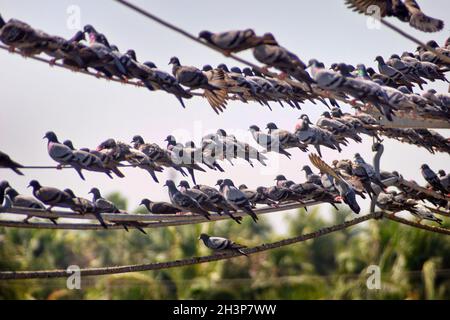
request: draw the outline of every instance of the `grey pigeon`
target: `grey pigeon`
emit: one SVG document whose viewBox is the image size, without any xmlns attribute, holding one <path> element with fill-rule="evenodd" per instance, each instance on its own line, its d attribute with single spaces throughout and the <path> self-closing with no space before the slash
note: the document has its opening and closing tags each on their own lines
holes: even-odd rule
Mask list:
<svg viewBox="0 0 450 320">
<path fill-rule="evenodd" d="M 314 154 L 309 155 L 310 160 L 313 164 L 315 166 L 323 173 L 330 174 L 334 179 L 335 188 L 339 191 L 339 195 L 341 196 L 343 201 L 350 207 L 352 211 L 358 214 L 361 209 L 359 205 L 356 200 L 356 193 L 354 188 L 340 175 L 336 172 L 318 156 Z"/>
<path fill-rule="evenodd" d="M 46 210 L 46 208 L 41 202 L 34 198 L 30 196 L 24 195 L 19 194 L 14 188 L 8 187 L 5 191 L 5 196 L 9 198 L 11 202 L 11 207 L 24 208 L 28 208 L 42 210 Z M 28 214 L 26 219 L 22 222 L 28 223 L 29 219 L 32 218 L 32 214 Z M 57 223 L 55 218 L 48 218 L 52 223 L 56 225 Z"/>
<path fill-rule="evenodd" d="M 53 207 L 72 208 L 74 204 L 74 202 L 71 196 L 65 192 L 56 188 L 52 187 L 41 186 L 39 182 L 35 180 L 31 180 L 28 186 L 33 188 L 33 193 L 34 197 L 42 202 L 47 205 L 49 205 L 48 211 L 50 211 Z"/>
<path fill-rule="evenodd" d="M 214 251 L 219 251 L 228 250 L 235 251 L 243 255 L 247 256 L 247 255 L 242 249 L 246 248 L 245 246 L 235 243 L 232 241 L 228 239 L 221 237 L 213 237 L 206 234 L 202 233 L 199 238 L 199 240 L 202 240 L 206 247 L 213 250 Z"/>
<path fill-rule="evenodd" d="M 224 179 L 220 184 L 220 189 L 225 199 L 229 202 L 231 206 L 237 210 L 241 210 L 251 216 L 254 222 L 257 222 L 258 218 L 256 214 L 253 210 L 249 201 L 243 192 L 236 188 L 233 182 L 229 179 Z"/>
<path fill-rule="evenodd" d="M 12 170 L 19 175 L 23 175 L 23 173 L 18 169 L 20 168 L 24 167 L 23 166 L 10 158 L 10 156 L 5 153 L 1 151 L 0 152 L 0 168 L 8 168 Z"/>
<path fill-rule="evenodd" d="M 251 125 L 249 129 L 254 139 L 257 143 L 268 151 L 273 151 L 281 154 L 284 155 L 290 159 L 291 155 L 290 153 L 285 150 L 284 150 L 278 137 L 274 135 L 268 134 L 265 133 L 260 131 L 259 127 L 255 125 Z"/>
<path fill-rule="evenodd" d="M 192 66 L 182 66 L 178 58 L 173 56 L 168 63 L 173 65 L 172 73 L 178 81 L 179 83 L 192 89 L 204 89 L 204 94 L 212 108 L 218 115 L 226 107 L 226 101 L 227 93 L 224 89 L 226 85 L 223 72 L 219 78 L 215 79 L 208 79 L 204 72 Z"/>
<path fill-rule="evenodd" d="M 442 192 L 445 196 L 447 194 L 447 190 L 446 189 L 442 184 L 439 178 L 436 174 L 427 164 L 423 164 L 421 167 L 421 171 L 422 175 L 424 178 L 431 186 L 434 190 Z"/>
<path fill-rule="evenodd" d="M 71 149 L 72 153 L 75 157 L 74 161 L 78 164 L 80 168 L 90 171 L 101 172 L 105 173 L 108 177 L 112 179 L 112 177 L 109 169 L 104 166 L 102 160 L 98 157 L 89 152 L 81 150 L 77 150 L 75 149 L 71 140 L 66 140 L 62 143 Z"/>
<path fill-rule="evenodd" d="M 204 39 L 208 43 L 214 45 L 222 50 L 228 55 L 233 52 L 238 52 L 255 47 L 262 44 L 276 44 L 273 39 L 270 35 L 266 34 L 261 37 L 257 36 L 252 29 L 247 29 L 243 30 L 235 30 L 217 33 L 213 33 L 209 31 L 201 31 L 199 34 L 199 38 Z"/>
<path fill-rule="evenodd" d="M 65 145 L 59 142 L 57 137 L 55 133 L 49 130 L 42 139 L 48 139 L 47 150 L 49 155 L 52 159 L 60 164 L 59 167 L 62 165 L 69 165 L 73 167 L 77 172 L 82 180 L 86 180 L 85 179 L 81 171 L 82 169 L 76 160 L 76 158 L 71 149 Z"/>
<path fill-rule="evenodd" d="M 169 203 L 165 202 L 154 202 L 148 199 L 143 199 L 140 204 L 140 205 L 144 205 L 149 212 L 155 214 L 175 214 L 179 212 L 180 212 L 180 210 Z"/>
<path fill-rule="evenodd" d="M 181 180 L 178 187 L 181 193 L 187 195 L 193 199 L 205 210 L 209 212 L 221 212 L 221 210 L 210 200 L 208 195 L 200 190 L 198 189 L 191 189 L 190 185 L 189 184 L 186 180 Z"/>
<path fill-rule="evenodd" d="M 121 164 L 117 162 L 109 155 L 96 150 L 92 150 L 88 148 L 80 148 L 81 151 L 84 151 L 89 153 L 99 158 L 105 168 L 110 170 L 117 176 L 121 178 L 125 177 L 123 173 L 119 170 L 118 166 Z"/>
<path fill-rule="evenodd" d="M 94 204 L 96 211 L 100 213 L 121 213 L 121 211 L 117 208 L 115 204 L 108 200 L 102 197 L 101 193 L 100 193 L 99 189 L 94 187 L 88 193 L 93 195 L 93 199 L 92 201 Z"/>
<path fill-rule="evenodd" d="M 277 202 L 269 198 L 266 193 L 262 192 L 262 190 L 250 190 L 245 184 L 241 184 L 238 189 L 244 193 L 245 194 L 247 198 L 253 206 L 256 206 L 256 204 L 264 204 L 275 207 L 277 206 Z"/>
<path fill-rule="evenodd" d="M 345 0 L 346 3 L 351 10 L 368 15 L 373 14 L 373 11 L 367 10 L 372 6 L 373 6 L 379 9 L 380 17 L 395 17 L 403 22 L 408 22 L 412 27 L 425 32 L 436 32 L 442 30 L 444 26 L 444 21 L 430 17 L 424 14 L 415 0 L 403 0 L 405 1 L 397 0 L 388 1 L 382 0 Z"/>
<path fill-rule="evenodd" d="M 200 206 L 198 202 L 191 197 L 187 195 L 182 193 L 176 188 L 175 183 L 171 180 L 167 180 L 164 186 L 168 187 L 169 196 L 171 201 L 172 205 L 179 209 L 183 212 L 190 212 L 199 214 L 203 216 L 208 220 L 211 220 L 210 215 L 207 211 Z"/>
<path fill-rule="evenodd" d="M 217 189 L 204 185 L 196 185 L 192 188 L 199 190 L 205 194 L 209 197 L 209 201 L 213 203 L 221 212 L 217 212 L 220 214 L 222 212 L 226 214 L 232 218 L 236 223 L 240 224 L 242 219 L 242 217 L 237 217 L 232 214 L 232 211 L 236 211 L 237 210 L 233 207 L 231 205 Z"/>
<path fill-rule="evenodd" d="M 67 194 L 71 196 L 74 203 L 73 207 L 71 209 L 76 212 L 78 212 L 82 214 L 90 213 L 94 215 L 102 226 L 103 228 L 107 229 L 107 225 L 103 219 L 98 209 L 93 202 L 92 202 L 87 199 L 81 197 L 77 197 L 71 189 L 66 188 L 66 189 L 62 190 L 67 193 Z"/>
<path fill-rule="evenodd" d="M 308 165 L 304 165 L 301 170 L 305 172 L 306 181 L 310 183 L 312 183 L 321 186 L 321 177 L 318 175 L 313 173 L 312 169 Z"/>
<path fill-rule="evenodd" d="M 340 136 L 345 139 L 345 138 L 349 138 L 361 144 L 362 140 L 355 131 L 340 122 L 333 119 L 332 118 L 330 113 L 326 111 L 322 113 L 322 115 L 317 121 L 316 125 L 320 128 L 325 129 L 331 132 L 336 136 Z"/>
<path fill-rule="evenodd" d="M 268 129 L 268 133 L 272 136 L 273 136 L 277 137 L 283 149 L 295 148 L 299 148 L 300 150 L 304 152 L 308 151 L 307 145 L 306 145 L 299 141 L 295 134 L 292 133 L 287 130 L 281 129 L 279 129 L 275 123 L 271 122 L 266 125 L 266 129 Z"/>
</svg>

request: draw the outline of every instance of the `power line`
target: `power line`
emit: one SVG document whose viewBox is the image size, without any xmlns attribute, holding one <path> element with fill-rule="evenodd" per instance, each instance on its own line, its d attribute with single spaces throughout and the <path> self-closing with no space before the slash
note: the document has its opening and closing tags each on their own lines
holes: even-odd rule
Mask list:
<svg viewBox="0 0 450 320">
<path fill-rule="evenodd" d="M 165 269 L 198 264 L 234 258 L 242 255 L 235 252 L 225 252 L 207 256 L 195 257 L 184 259 L 166 262 L 109 267 L 81 269 L 80 276 L 92 276 L 112 274 L 144 271 Z M 269 250 L 316 238 L 356 225 L 374 218 L 379 217 L 379 213 L 372 213 L 337 225 L 322 228 L 317 231 L 271 243 L 265 244 L 250 248 L 242 249 L 246 254 L 250 255 Z M 4 271 L 0 272 L 0 280 L 15 279 L 57 278 L 66 277 L 71 275 L 65 270 L 45 270 L 41 271 Z"/>
</svg>

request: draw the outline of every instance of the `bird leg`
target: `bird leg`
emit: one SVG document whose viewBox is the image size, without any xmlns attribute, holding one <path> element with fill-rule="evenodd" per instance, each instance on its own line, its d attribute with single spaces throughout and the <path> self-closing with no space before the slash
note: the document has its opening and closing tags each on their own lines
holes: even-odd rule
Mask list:
<svg viewBox="0 0 450 320">
<path fill-rule="evenodd" d="M 9 52 L 11 53 L 15 53 L 16 50 L 14 46 L 10 46 L 8 49 Z"/>
<path fill-rule="evenodd" d="M 59 163 L 56 167 L 57 170 L 61 170 L 62 169 L 62 165 L 60 164 Z"/>
<path fill-rule="evenodd" d="M 97 78 L 101 78 L 101 76 L 102 76 L 100 71 L 98 71 L 95 73 L 95 77 Z"/>
<path fill-rule="evenodd" d="M 228 50 L 222 50 L 222 52 L 226 57 L 230 57 L 232 53 L 232 51 Z"/>
<path fill-rule="evenodd" d="M 46 211 L 51 212 L 51 210 L 52 210 L 54 206 L 52 205 L 50 205 L 47 209 L 46 207 Z"/>
<path fill-rule="evenodd" d="M 54 66 L 56 62 L 56 58 L 54 58 L 49 61 L 49 66 L 52 67 Z"/>
<path fill-rule="evenodd" d="M 278 74 L 278 77 L 280 80 L 284 80 L 288 78 L 288 74 L 284 72 L 280 72 L 282 73 Z"/>
</svg>

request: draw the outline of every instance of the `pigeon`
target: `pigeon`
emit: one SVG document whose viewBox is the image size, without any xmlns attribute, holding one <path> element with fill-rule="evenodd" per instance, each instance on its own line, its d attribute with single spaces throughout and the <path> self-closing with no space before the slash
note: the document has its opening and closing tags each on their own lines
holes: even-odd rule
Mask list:
<svg viewBox="0 0 450 320">
<path fill-rule="evenodd" d="M 380 17 L 395 17 L 403 22 L 408 22 L 412 27 L 425 32 L 436 32 L 442 30 L 444 26 L 444 21 L 430 17 L 424 14 L 415 0 L 403 0 L 405 1 L 397 0 L 388 1 L 382 0 L 346 0 L 347 6 L 354 11 L 364 14 L 369 15 L 373 14 L 373 11 L 369 10 L 371 6 L 376 6 L 379 11 Z"/>
<path fill-rule="evenodd" d="M 285 73 L 299 81 L 305 83 L 310 91 L 312 91 L 311 84 L 315 83 L 315 80 L 313 80 L 306 70 L 307 66 L 297 55 L 278 45 L 275 39 L 272 40 L 277 44 L 270 45 L 266 44 L 261 44 L 253 49 L 253 54 L 256 60 L 262 63 L 275 68 Z"/>
<path fill-rule="evenodd" d="M 205 194 L 209 197 L 209 201 L 215 205 L 219 210 L 218 213 L 221 214 L 221 212 L 225 213 L 237 223 L 240 224 L 242 219 L 242 217 L 238 217 L 234 216 L 231 212 L 236 210 L 235 208 L 231 206 L 221 193 L 216 189 L 215 188 L 204 185 L 196 185 L 192 188 L 199 190 Z"/>
<path fill-rule="evenodd" d="M 449 57 L 450 51 L 450 50 L 439 48 L 435 42 L 434 41 L 432 42 L 428 42 L 427 45 L 433 47 L 435 51 L 436 51 L 442 54 L 441 55 L 437 55 L 433 52 L 421 46 L 417 46 L 416 52 L 418 53 L 418 57 L 422 62 L 426 62 L 431 63 L 439 67 L 445 67 L 444 71 L 450 67 L 450 62 L 449 64 L 448 59 L 442 59 L 441 56 L 442 55 Z"/>
<path fill-rule="evenodd" d="M 333 107 L 331 110 L 331 114 L 334 119 L 344 124 L 353 129 L 357 132 L 363 134 L 373 137 L 378 141 L 381 141 L 381 138 L 378 136 L 375 124 L 373 126 L 364 122 L 356 116 L 352 115 L 348 113 L 343 113 L 339 107 Z M 376 119 L 373 119 L 375 122 L 376 123 Z"/>
<path fill-rule="evenodd" d="M 280 129 L 277 127 L 275 123 L 271 122 L 266 125 L 266 129 L 268 129 L 268 132 L 270 136 L 275 136 L 279 141 L 283 149 L 295 148 L 299 148 L 301 151 L 306 152 L 308 151 L 307 145 L 306 145 L 299 141 L 299 140 L 296 136 L 296 135 L 286 130 Z"/>
<path fill-rule="evenodd" d="M 423 90 L 423 84 L 427 84 L 427 82 L 421 79 L 419 75 L 417 73 L 414 67 L 403 61 L 402 61 L 398 55 L 391 55 L 390 59 L 386 61 L 386 64 L 394 69 L 395 69 L 404 74 L 407 79 L 411 82 L 416 83 L 418 84 L 421 90 Z"/>
<path fill-rule="evenodd" d="M 380 209 L 389 211 L 394 213 L 402 211 L 407 211 L 414 214 L 417 214 L 417 207 L 416 209 L 417 203 L 412 199 L 407 199 L 403 194 L 399 194 L 395 191 L 390 191 L 388 192 L 381 192 L 378 196 L 376 204 Z"/>
<path fill-rule="evenodd" d="M 204 72 L 192 66 L 182 66 L 178 58 L 173 56 L 168 63 L 173 65 L 172 73 L 176 78 L 179 83 L 192 89 L 204 89 L 204 94 L 212 108 L 217 115 L 225 109 L 227 94 L 226 90 L 224 89 L 225 85 L 223 71 L 221 75 L 218 79 L 208 79 Z"/>
<path fill-rule="evenodd" d="M 65 192 L 56 188 L 52 187 L 41 186 L 37 180 L 31 180 L 28 186 L 33 188 L 33 194 L 35 198 L 47 205 L 49 205 L 48 211 L 51 211 L 52 208 L 56 206 L 57 207 L 67 208 L 71 209 L 74 205 L 74 202 L 71 196 Z"/>
<path fill-rule="evenodd" d="M 111 156 L 114 160 L 118 162 L 125 161 L 129 162 L 133 166 L 135 166 L 145 170 L 149 173 L 154 181 L 158 183 L 159 182 L 156 176 L 155 172 L 162 172 L 163 168 L 157 165 L 146 155 L 140 151 L 135 149 L 124 143 L 110 138 L 98 145 L 97 150 Z"/>
<path fill-rule="evenodd" d="M 344 202 L 349 206 L 351 210 L 357 214 L 362 210 L 356 200 L 356 193 L 354 188 L 340 175 L 321 159 L 318 155 L 314 154 L 310 154 L 309 156 L 311 163 L 319 169 L 323 173 L 328 174 L 334 178 L 334 183 L 335 187 L 338 191 Z"/>
<path fill-rule="evenodd" d="M 371 182 L 377 185 L 381 188 L 383 189 L 387 188 L 380 180 L 372 165 L 366 163 L 359 153 L 355 153 L 354 156 L 354 166 L 359 167 L 361 167 L 366 171 L 367 175 Z"/>
<path fill-rule="evenodd" d="M 183 212 L 190 212 L 199 214 L 206 218 L 207 220 L 211 220 L 210 215 L 206 210 L 202 208 L 198 202 L 189 196 L 180 192 L 176 187 L 173 180 L 167 180 L 164 186 L 168 187 L 170 200 L 173 206 L 174 206 Z"/>
<path fill-rule="evenodd" d="M 336 120 L 332 119 L 331 114 L 327 111 L 322 113 L 322 115 L 317 121 L 316 125 L 320 128 L 325 129 L 337 136 L 341 136 L 343 138 L 349 138 L 361 144 L 362 140 L 355 131 Z"/>
<path fill-rule="evenodd" d="M 18 169 L 23 167 L 24 166 L 20 164 L 11 159 L 10 156 L 5 153 L 1 151 L 0 152 L 0 168 L 7 168 L 13 170 L 16 174 L 21 175 L 25 175 Z"/>
<path fill-rule="evenodd" d="M 267 196 L 261 189 L 259 190 L 250 190 L 245 184 L 241 184 L 238 188 L 239 190 L 243 192 L 254 208 L 257 204 L 266 204 L 270 206 L 276 207 L 277 205 L 276 201 L 274 201 Z"/>
<path fill-rule="evenodd" d="M 302 120 L 300 124 L 297 124 L 295 134 L 300 141 L 304 143 L 313 145 L 316 149 L 320 156 L 322 156 L 320 149 L 320 144 L 334 150 L 342 151 L 342 150 L 339 144 L 341 143 L 345 145 L 345 142 L 338 142 L 330 132 L 326 130 L 319 128 L 311 126 L 312 124 L 307 115 L 303 115 L 299 118 Z"/>
<path fill-rule="evenodd" d="M 422 175 L 426 181 L 430 184 L 433 190 L 442 192 L 445 195 L 447 195 L 447 191 L 445 187 L 442 184 L 439 178 L 436 174 L 427 164 L 423 164 L 421 167 L 421 171 Z"/>
<path fill-rule="evenodd" d="M 47 148 L 49 156 L 55 161 L 59 163 L 59 168 L 61 168 L 61 165 L 70 165 L 75 169 L 82 180 L 85 180 L 84 176 L 81 171 L 83 171 L 71 149 L 67 146 L 59 142 L 57 137 L 55 133 L 49 130 L 42 139 L 48 139 Z"/>
<path fill-rule="evenodd" d="M 177 79 L 167 72 L 158 69 L 156 65 L 150 61 L 142 63 L 153 71 L 150 78 L 149 76 L 144 83 L 147 88 L 155 90 L 163 90 L 175 96 L 181 104 L 183 108 L 186 108 L 183 99 L 188 99 L 192 98 L 192 94 L 186 91 L 180 84 Z"/>
<path fill-rule="evenodd" d="M 103 228 L 107 229 L 107 224 L 106 224 L 94 203 L 90 201 L 87 199 L 81 197 L 77 197 L 71 189 L 67 188 L 63 190 L 63 191 L 69 195 L 72 199 L 74 203 L 73 207 L 71 207 L 72 210 L 81 214 L 83 214 L 90 213 L 94 215 L 102 226 Z"/>
<path fill-rule="evenodd" d="M 111 171 L 117 176 L 121 178 L 125 177 L 123 173 L 120 171 L 118 167 L 120 164 L 117 162 L 110 156 L 105 153 L 96 150 L 92 150 L 88 148 L 80 148 L 80 151 L 84 151 L 89 153 L 99 158 L 105 168 L 105 169 L 109 169 Z"/>
<path fill-rule="evenodd" d="M 187 195 L 193 199 L 205 210 L 209 212 L 221 212 L 221 210 L 217 207 L 215 205 L 211 200 L 210 202 L 209 196 L 200 190 L 198 189 L 191 189 L 189 183 L 185 180 L 181 180 L 178 186 L 181 193 Z"/>
<path fill-rule="evenodd" d="M 80 41 L 85 39 L 85 34 L 81 31 L 77 31 L 73 37 L 68 40 L 58 36 L 51 36 L 49 40 L 44 48 L 45 53 L 54 58 L 48 63 L 52 66 L 59 60 L 64 59 L 68 60 L 72 60 L 74 64 L 81 66 L 85 65 L 83 61 L 79 55 L 79 51 Z"/>
<path fill-rule="evenodd" d="M 305 173 L 306 181 L 310 183 L 312 183 L 321 186 L 321 177 L 318 175 L 313 173 L 313 172 L 309 166 L 308 165 L 304 165 L 301 170 L 306 172 Z"/>
<path fill-rule="evenodd" d="M 219 251 L 228 250 L 235 251 L 242 255 L 247 256 L 247 255 L 242 249 L 246 248 L 245 246 L 235 243 L 232 241 L 228 239 L 221 237 L 212 237 L 206 234 L 202 233 L 199 238 L 199 240 L 202 240 L 206 247 L 213 250 L 214 251 Z"/>
<path fill-rule="evenodd" d="M 192 178 L 192 180 L 196 185 L 194 170 L 205 172 L 203 168 L 196 163 L 196 159 L 193 154 L 186 149 L 181 144 L 177 144 L 175 137 L 171 135 L 166 137 L 165 141 L 167 141 L 167 149 L 170 153 L 172 161 L 178 166 L 182 167 L 187 169 Z"/>
<path fill-rule="evenodd" d="M 413 85 L 409 80 L 403 73 L 396 69 L 386 64 L 382 56 L 377 56 L 374 60 L 378 62 L 378 67 L 380 74 L 384 75 L 391 79 L 395 82 L 399 84 L 407 86 L 408 88 L 412 88 Z"/>
<path fill-rule="evenodd" d="M 448 174 L 446 174 L 444 170 L 443 171 L 442 169 L 438 171 L 440 181 L 443 187 L 450 193 L 450 173 Z"/>
<path fill-rule="evenodd" d="M 8 197 L 10 199 L 12 207 L 24 208 L 28 208 L 40 210 L 47 210 L 43 203 L 30 196 L 24 195 L 19 194 L 14 188 L 8 187 L 5 191 L 5 197 Z M 29 219 L 32 218 L 32 215 L 28 214 L 27 217 L 23 222 L 28 223 Z M 57 225 L 56 218 L 48 218 L 53 224 Z"/>
<path fill-rule="evenodd" d="M 75 157 L 74 161 L 78 164 L 80 168 L 90 171 L 102 172 L 106 174 L 109 178 L 113 178 L 111 175 L 110 170 L 106 168 L 103 164 L 102 160 L 98 157 L 89 152 L 81 150 L 77 150 L 75 149 L 71 140 L 66 140 L 62 143 L 68 147 L 69 147 Z"/>
<path fill-rule="evenodd" d="M 206 165 L 209 168 L 213 170 L 219 170 L 220 172 L 224 172 L 223 168 L 220 166 L 212 155 L 212 154 L 211 150 L 206 149 L 207 153 L 203 148 L 196 148 L 195 142 L 191 141 L 187 141 L 185 144 L 184 152 L 186 152 L 190 151 L 194 155 L 194 159 L 200 159 L 202 163 Z"/>
<path fill-rule="evenodd" d="M 273 38 L 268 34 L 266 34 L 261 37 L 257 36 L 252 29 L 246 29 L 244 30 L 236 30 L 224 32 L 217 33 L 213 33 L 209 31 L 201 31 L 199 34 L 199 38 L 204 39 L 208 43 L 223 50 L 225 55 L 229 55 L 234 52 L 238 52 L 252 48 L 264 44 L 276 44 Z"/>
<path fill-rule="evenodd" d="M 431 210 L 427 207 L 421 203 L 417 203 L 414 211 L 410 211 L 411 214 L 415 216 L 418 220 L 419 224 L 422 220 L 427 220 L 435 222 L 441 225 L 443 224 L 443 220 L 435 216 Z"/>
<path fill-rule="evenodd" d="M 431 62 L 425 61 L 421 61 L 416 58 L 413 53 L 407 52 L 403 52 L 401 56 L 401 60 L 406 63 L 414 67 L 415 71 L 420 77 L 425 78 L 433 82 L 436 80 L 441 80 L 447 82 L 449 82 L 444 73 L 437 65 Z M 435 59 L 438 59 L 437 55 Z"/>
<path fill-rule="evenodd" d="M 93 199 L 92 201 L 94 204 L 96 211 L 100 213 L 121 213 L 121 211 L 117 208 L 115 204 L 108 200 L 103 198 L 98 188 L 94 187 L 88 193 L 93 195 Z"/>
<path fill-rule="evenodd" d="M 277 136 L 265 133 L 260 131 L 259 127 L 255 125 L 251 125 L 249 129 L 253 137 L 257 143 L 268 151 L 268 152 L 273 151 L 281 154 L 284 155 L 290 159 L 291 155 L 290 153 L 285 150 L 282 146 L 280 141 Z"/>
<path fill-rule="evenodd" d="M 154 143 L 145 143 L 144 139 L 140 135 L 135 135 L 132 139 L 131 143 L 133 143 L 133 147 L 146 155 L 153 161 L 158 165 L 169 167 L 173 168 L 178 171 L 184 176 L 187 176 L 183 169 L 172 161 L 171 155 L 169 151 L 163 149 Z"/>
<path fill-rule="evenodd" d="M 230 204 L 234 209 L 243 211 L 252 217 L 253 221 L 257 222 L 258 218 L 256 214 L 252 209 L 251 205 L 249 201 L 243 192 L 236 188 L 233 182 L 229 179 L 224 179 L 220 184 L 220 190 L 224 197 Z"/>
<path fill-rule="evenodd" d="M 154 202 L 148 199 L 143 199 L 140 204 L 140 205 L 144 205 L 147 210 L 151 213 L 156 214 L 177 214 L 180 210 L 169 203 L 165 202 Z"/>
<path fill-rule="evenodd" d="M 280 203 L 293 201 L 304 204 L 303 203 L 298 195 L 292 190 L 288 188 L 275 185 L 276 186 L 266 187 L 258 187 L 256 192 L 264 194 L 270 199 L 280 204 Z"/>
</svg>

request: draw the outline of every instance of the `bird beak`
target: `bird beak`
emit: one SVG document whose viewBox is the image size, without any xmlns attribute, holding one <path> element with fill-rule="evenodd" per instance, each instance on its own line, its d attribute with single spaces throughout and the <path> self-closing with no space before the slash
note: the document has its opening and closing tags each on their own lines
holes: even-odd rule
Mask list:
<svg viewBox="0 0 450 320">
<path fill-rule="evenodd" d="M 45 136 L 41 139 L 46 139 L 46 136 Z"/>
<path fill-rule="evenodd" d="M 31 186 L 30 183 L 27 187 L 28 188 L 32 187 Z"/>
<path fill-rule="evenodd" d="M 164 184 L 163 187 L 167 187 L 167 184 Z"/>
<path fill-rule="evenodd" d="M 99 147 L 96 148 L 96 151 L 102 151 L 103 149 L 103 148 L 99 146 Z"/>
</svg>

